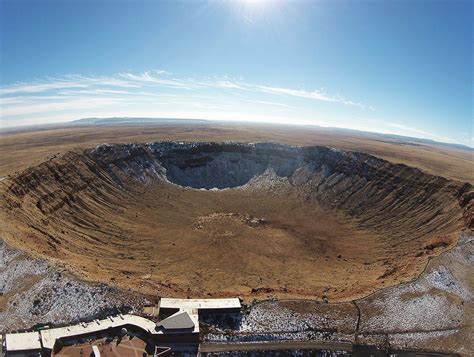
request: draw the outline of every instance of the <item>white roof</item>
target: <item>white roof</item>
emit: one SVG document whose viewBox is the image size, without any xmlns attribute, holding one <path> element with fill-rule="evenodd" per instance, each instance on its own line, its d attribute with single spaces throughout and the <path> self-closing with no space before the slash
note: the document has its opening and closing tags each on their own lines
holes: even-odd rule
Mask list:
<svg viewBox="0 0 474 357">
<path fill-rule="evenodd" d="M 162 327 L 167 330 L 184 329 L 194 329 L 195 324 L 187 311 L 180 310 L 176 313 L 160 321 L 157 325 L 157 327 Z"/>
<path fill-rule="evenodd" d="M 32 350 L 41 349 L 40 334 L 37 332 L 26 332 L 24 333 L 20 333 L 6 334 L 5 338 L 6 346 L 6 351 L 17 351 Z"/>
<path fill-rule="evenodd" d="M 180 309 L 179 311 L 174 314 L 169 317 L 171 317 L 175 316 L 184 312 L 188 315 L 194 325 L 193 331 L 189 331 L 194 334 L 199 333 L 199 321 L 198 310 L 194 309 Z M 157 334 L 171 334 L 175 333 L 172 329 L 167 331 L 159 330 L 155 333 Z M 157 326 L 160 326 L 160 323 L 158 323 Z M 163 321 L 167 319 L 162 320 Z"/>
<path fill-rule="evenodd" d="M 184 309 L 179 311 L 186 311 L 193 322 L 194 324 L 194 329 L 192 333 L 199 333 L 199 320 L 198 311 L 194 309 Z"/>
<path fill-rule="evenodd" d="M 60 338 L 69 337 L 86 334 L 94 333 L 111 328 L 118 327 L 129 324 L 140 328 L 150 333 L 155 333 L 155 323 L 139 316 L 131 315 L 120 315 L 101 320 L 95 320 L 89 323 L 84 323 L 76 325 L 59 328 L 55 328 L 41 331 L 41 338 L 44 348 L 52 349 L 56 340 Z"/>
<path fill-rule="evenodd" d="M 160 308 L 179 309 L 228 309 L 241 308 L 240 300 L 237 298 L 215 299 L 183 299 L 165 298 L 161 298 L 159 306 Z"/>
</svg>

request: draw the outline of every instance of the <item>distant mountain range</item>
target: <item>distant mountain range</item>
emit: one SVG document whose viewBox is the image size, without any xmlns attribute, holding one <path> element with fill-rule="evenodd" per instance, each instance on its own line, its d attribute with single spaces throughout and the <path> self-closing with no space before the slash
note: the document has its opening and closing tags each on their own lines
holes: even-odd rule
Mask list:
<svg viewBox="0 0 474 357">
<path fill-rule="evenodd" d="M 225 124 L 235 124 L 236 122 L 221 121 L 198 119 L 185 119 L 163 118 L 122 117 L 100 118 L 93 117 L 91 118 L 83 118 L 67 123 L 70 125 L 114 125 L 145 124 L 176 125 L 202 125 L 214 123 Z M 329 127 L 320 127 L 316 125 L 310 127 L 318 127 L 322 129 L 327 130 L 361 136 L 373 139 L 389 140 L 394 141 L 409 142 L 413 144 L 425 144 L 438 145 L 466 150 L 474 152 L 474 148 L 460 144 L 439 142 L 434 140 L 419 138 L 393 134 L 387 134 L 349 129 Z M 246 122 L 245 124 L 256 124 L 258 123 Z M 268 123 L 260 123 L 263 124 L 270 124 Z"/>
<path fill-rule="evenodd" d="M 72 121 L 68 124 L 79 125 L 106 125 L 129 124 L 168 124 L 172 125 L 179 124 L 205 124 L 210 122 L 208 120 L 198 119 L 184 119 L 162 118 L 151 118 L 129 117 L 122 117 L 100 118 L 93 117 L 91 118 L 84 118 Z"/>
<path fill-rule="evenodd" d="M 428 144 L 460 149 L 472 151 L 474 152 L 474 147 L 470 147 L 466 145 L 453 143 L 449 143 L 437 141 L 429 139 L 413 137 L 401 135 L 393 134 L 388 134 L 350 129 L 328 127 L 324 129 L 329 129 L 333 131 L 340 132 L 352 133 L 353 135 L 362 136 L 373 140 L 379 138 L 381 140 L 385 140 L 398 141 L 402 143 L 406 143 L 408 142 L 414 145 L 419 144 Z"/>
</svg>

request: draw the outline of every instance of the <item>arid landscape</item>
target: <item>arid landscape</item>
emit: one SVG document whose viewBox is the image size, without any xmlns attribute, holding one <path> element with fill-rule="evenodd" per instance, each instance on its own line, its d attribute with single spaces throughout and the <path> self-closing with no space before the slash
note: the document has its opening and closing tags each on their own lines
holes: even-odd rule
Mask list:
<svg viewBox="0 0 474 357">
<path fill-rule="evenodd" d="M 181 125 L 172 120 L 162 125 L 132 125 L 128 124 L 112 125 L 52 125 L 41 127 L 11 129 L 0 132 L 0 148 L 3 155 L 0 165 L 0 177 L 4 177 L 26 168 L 31 165 L 37 165 L 53 155 L 73 149 L 83 149 L 106 143 L 140 143 L 163 140 L 220 142 L 225 141 L 248 142 L 273 142 L 282 144 L 306 146 L 311 145 L 329 146 L 351 151 L 361 151 L 397 163 L 401 163 L 418 168 L 430 174 L 439 175 L 461 181 L 474 183 L 474 168 L 472 167 L 473 151 L 465 147 L 459 147 L 429 141 L 348 130 L 310 126 L 299 126 L 251 123 L 221 123 L 210 121 L 189 121 L 183 120 Z"/>
<path fill-rule="evenodd" d="M 9 249 L 23 252 L 36 259 L 44 259 L 67 275 L 96 287 L 94 291 L 78 285 L 75 289 L 104 300 L 101 309 L 116 306 L 139 306 L 160 296 L 193 297 L 239 297 L 248 303 L 276 298 L 291 302 L 292 309 L 299 309 L 298 300 L 337 304 L 361 300 L 359 309 L 367 305 L 365 297 L 382 289 L 412 281 L 422 273 L 431 259 L 455 247 L 461 232 L 472 230 L 473 200 L 472 178 L 468 163 L 473 154 L 469 149 L 375 137 L 365 133 L 353 137 L 326 129 L 273 126 L 200 124 L 195 125 L 99 126 L 52 128 L 1 133 L 0 145 L 3 151 L 1 193 L 2 237 Z M 37 310 L 43 308 L 30 322 L 62 321 L 57 316 L 71 314 L 67 308 L 44 308 L 43 296 L 33 301 Z M 20 290 L 7 289 L 2 298 L 2 310 L 12 312 L 27 286 Z M 69 319 L 91 315 L 77 310 Z M 41 265 L 44 277 L 50 275 L 48 265 Z M 128 298 L 125 294 L 140 296 L 143 302 Z M 387 153 L 380 159 L 376 154 L 380 149 Z M 34 284 L 38 279 L 36 272 L 31 278 Z M 16 259 L 4 259 L 7 265 Z"/>
<path fill-rule="evenodd" d="M 222 144 L 168 144 L 154 143 L 105 146 L 56 155 L 44 162 L 5 179 L 2 183 L 5 241 L 14 247 L 28 250 L 45 258 L 61 260 L 74 273 L 86 280 L 106 283 L 146 294 L 204 296 L 239 296 L 251 298 L 275 297 L 306 297 L 340 301 L 361 297 L 379 288 L 410 280 L 422 270 L 429 258 L 452 246 L 460 230 L 469 224 L 471 185 L 465 182 L 451 181 L 402 166 L 393 165 L 371 156 L 313 146 L 302 149 L 268 144 L 246 145 Z M 209 135 L 204 127 L 197 137 Z"/>
<path fill-rule="evenodd" d="M 239 356 L 474 357 L 474 144 L 472 106 L 472 47 L 473 2 L 468 0 L 358 1 L 269 0 L 109 1 L 0 0 L 0 356 L 136 356 L 148 357 Z"/>
</svg>

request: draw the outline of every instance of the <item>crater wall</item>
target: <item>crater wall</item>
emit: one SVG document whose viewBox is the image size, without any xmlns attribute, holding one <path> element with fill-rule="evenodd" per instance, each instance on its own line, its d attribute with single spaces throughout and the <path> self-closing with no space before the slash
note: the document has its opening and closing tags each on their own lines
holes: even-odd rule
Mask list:
<svg viewBox="0 0 474 357">
<path fill-rule="evenodd" d="M 143 144 L 104 145 L 78 152 L 68 152 L 2 181 L 0 191 L 4 239 L 8 244 L 36 255 L 67 264 L 72 271 L 87 280 L 100 281 L 140 291 L 202 296 L 223 294 L 301 296 L 326 296 L 335 300 L 364 295 L 377 288 L 411 279 L 422 270 L 430 256 L 436 255 L 452 246 L 461 230 L 473 228 L 473 190 L 470 184 L 427 174 L 417 169 L 383 160 L 363 153 L 343 151 L 325 147 L 298 147 L 267 143 L 256 144 L 155 142 Z M 177 266 L 177 255 L 186 262 Z M 234 284 L 226 290 L 229 280 Z M 321 272 L 327 268 L 326 278 Z"/>
</svg>

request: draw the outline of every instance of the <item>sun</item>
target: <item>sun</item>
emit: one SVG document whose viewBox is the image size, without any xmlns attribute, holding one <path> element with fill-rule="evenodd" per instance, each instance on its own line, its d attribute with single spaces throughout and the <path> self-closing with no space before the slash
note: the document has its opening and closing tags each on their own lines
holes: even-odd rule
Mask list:
<svg viewBox="0 0 474 357">
<path fill-rule="evenodd" d="M 237 1 L 231 1 L 229 2 L 231 5 L 234 13 L 242 19 L 247 26 L 252 26 L 260 23 L 264 19 L 266 24 L 270 23 L 275 16 L 276 15 L 281 12 L 281 10 L 284 0 L 239 0 Z"/>
<path fill-rule="evenodd" d="M 264 3 L 268 2 L 268 0 L 241 0 L 245 3 L 251 5 L 260 5 Z"/>
<path fill-rule="evenodd" d="M 268 0 L 240 0 L 239 4 L 240 2 L 241 7 L 245 8 L 249 11 L 254 11 L 257 9 L 262 9 L 268 6 L 270 2 L 271 3 L 276 1 Z"/>
</svg>

